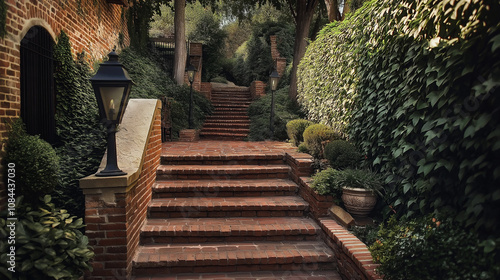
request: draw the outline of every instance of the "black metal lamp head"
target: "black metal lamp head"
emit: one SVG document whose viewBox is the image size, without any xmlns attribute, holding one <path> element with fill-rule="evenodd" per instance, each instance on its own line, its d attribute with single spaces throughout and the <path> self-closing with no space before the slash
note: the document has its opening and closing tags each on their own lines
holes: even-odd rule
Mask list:
<svg viewBox="0 0 500 280">
<path fill-rule="evenodd" d="M 118 60 L 118 54 L 113 50 L 109 55 L 109 60 L 101 64 L 99 69 L 95 76 L 90 79 L 92 84 L 99 108 L 100 115 L 102 119 L 106 119 L 109 123 L 117 124 L 121 123 L 122 118 L 127 105 L 131 87 L 133 83 L 127 71 L 124 67 Z"/>
<path fill-rule="evenodd" d="M 273 70 L 273 71 L 269 77 L 270 77 L 271 89 L 273 91 L 275 91 L 277 88 L 280 76 L 276 70 Z"/>
<path fill-rule="evenodd" d="M 198 70 L 191 64 L 189 64 L 186 68 L 186 70 L 184 71 L 186 71 L 188 75 L 188 79 L 191 84 L 192 84 L 194 80 L 195 72 Z"/>
<path fill-rule="evenodd" d="M 101 64 L 99 69 L 95 76 L 90 79 L 92 84 L 99 108 L 100 115 L 102 119 L 106 120 L 108 132 L 108 137 L 107 160 L 105 169 L 96 174 L 96 176 L 103 177 L 127 175 L 126 173 L 119 169 L 117 163 L 116 134 L 116 127 L 121 122 L 127 104 L 130 91 L 133 82 L 130 78 L 127 71 L 118 60 L 118 54 L 113 50 L 109 55 L 109 60 Z"/>
</svg>

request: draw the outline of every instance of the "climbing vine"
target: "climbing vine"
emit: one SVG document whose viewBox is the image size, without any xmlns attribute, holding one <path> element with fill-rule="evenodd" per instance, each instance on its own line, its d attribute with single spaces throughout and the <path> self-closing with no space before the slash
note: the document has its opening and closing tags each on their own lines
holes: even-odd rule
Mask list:
<svg viewBox="0 0 500 280">
<path fill-rule="evenodd" d="M 449 0 L 413 1 L 385 0 L 366 4 L 344 23 L 331 24 L 323 30 L 318 40 L 311 45 L 300 68 L 299 99 L 306 109 L 310 118 L 343 128 L 365 153 L 372 168 L 387 174 L 385 199 L 399 215 L 410 216 L 436 212 L 447 215 L 469 228 L 475 228 L 482 238 L 491 238 L 488 244 L 495 244 L 499 227 L 496 216 L 500 215 L 500 168 L 497 161 L 500 156 L 500 129 L 495 121 L 500 118 L 500 24 L 496 16 L 500 13 L 500 2 L 479 0 L 457 2 Z M 386 214 L 392 211 L 388 206 Z"/>
<path fill-rule="evenodd" d="M 160 8 L 161 4 L 167 4 L 170 0 L 128 0 L 129 4 L 129 8 L 127 11 L 127 22 L 129 35 L 130 37 L 131 47 L 140 50 L 145 50 L 148 42 L 150 25 L 152 18 L 155 13 L 161 13 Z"/>
</svg>

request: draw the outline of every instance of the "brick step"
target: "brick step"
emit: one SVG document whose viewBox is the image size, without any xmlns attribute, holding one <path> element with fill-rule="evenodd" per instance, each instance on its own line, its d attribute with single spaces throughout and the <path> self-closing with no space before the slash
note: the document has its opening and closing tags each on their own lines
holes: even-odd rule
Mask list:
<svg viewBox="0 0 500 280">
<path fill-rule="evenodd" d="M 294 182 L 284 179 L 245 179 L 241 180 L 180 180 L 158 181 L 153 187 L 153 198 L 189 197 L 232 197 L 255 196 L 275 196 L 292 195 L 296 194 L 298 187 Z"/>
<path fill-rule="evenodd" d="M 134 275 L 139 276 L 170 274 L 190 272 L 191 273 L 259 271 L 313 271 L 332 268 L 334 257 L 332 250 L 322 242 L 314 241 L 286 241 L 284 242 L 252 242 L 230 243 L 215 243 L 167 245 L 147 245 L 139 247 L 133 261 L 133 269 Z"/>
<path fill-rule="evenodd" d="M 241 104 L 241 102 L 223 102 L 225 103 L 220 102 L 214 103 L 213 101 L 212 105 L 216 108 L 246 108 L 246 110 L 249 106 L 249 104 Z"/>
<path fill-rule="evenodd" d="M 211 97 L 211 101 L 214 102 L 219 102 L 234 101 L 245 102 L 249 102 L 251 103 L 253 101 L 250 96 L 251 95 L 245 96 L 247 95 L 239 95 L 219 94 L 212 94 Z"/>
<path fill-rule="evenodd" d="M 250 92 L 249 87 L 213 87 L 212 90 L 212 92 L 216 92 L 220 93 L 221 92 L 245 92 L 249 93 Z"/>
<path fill-rule="evenodd" d="M 183 273 L 171 275 L 153 276 L 155 277 L 145 276 L 141 276 L 133 279 L 137 280 L 197 280 L 201 279 L 208 280 L 267 280 L 321 280 L 343 280 L 336 270 L 319 270 L 317 271 L 263 271 L 241 272 L 217 273 Z"/>
<path fill-rule="evenodd" d="M 205 120 L 205 123 L 209 123 L 226 124 L 250 124 L 250 121 L 248 117 L 247 118 L 233 119 L 228 118 L 226 119 L 222 118 L 216 119 L 207 117 Z"/>
<path fill-rule="evenodd" d="M 214 112 L 221 111 L 227 111 L 228 113 L 237 112 L 245 112 L 245 113 L 247 112 L 247 108 L 234 108 L 228 107 L 230 108 L 226 107 L 217 107 L 213 109 L 216 111 Z"/>
<path fill-rule="evenodd" d="M 171 275 L 153 276 L 155 277 L 146 276 L 142 276 L 134 278 L 136 280 L 197 280 L 201 279 L 208 280 L 266 280 L 264 279 L 273 280 L 343 280 L 336 270 L 320 270 L 318 271 L 263 271 L 241 272 L 217 273 L 183 273 Z"/>
<path fill-rule="evenodd" d="M 250 164 L 258 165 L 283 164 L 284 160 L 284 155 L 280 153 L 270 151 L 266 153 L 261 152 L 245 153 L 246 154 L 230 153 L 229 151 L 224 154 L 195 154 L 183 155 L 161 154 L 161 164 L 164 165 L 252 165 Z"/>
<path fill-rule="evenodd" d="M 241 122 L 219 122 L 209 121 L 211 122 L 206 122 L 203 124 L 203 128 L 239 128 L 248 129 L 250 125 L 250 123 L 249 121 Z"/>
<path fill-rule="evenodd" d="M 250 130 L 249 128 L 241 128 L 221 127 L 203 127 L 200 132 L 201 133 L 210 133 L 214 132 L 219 133 L 223 133 L 242 134 L 247 134 L 251 131 Z"/>
<path fill-rule="evenodd" d="M 148 208 L 149 218 L 191 218 L 214 217 L 303 217 L 308 210 L 308 204 L 301 198 L 297 196 L 269 196 L 265 197 L 198 197 L 176 198 L 158 198 L 151 201 Z"/>
<path fill-rule="evenodd" d="M 188 219 L 184 218 L 170 219 L 148 219 L 141 231 L 141 245 L 154 244 L 189 243 L 221 242 L 265 241 L 283 241 L 287 240 L 292 241 L 318 240 L 316 235 L 322 230 L 313 220 L 303 217 L 242 218 L 238 217 L 236 218 L 208 218 Z"/>
<path fill-rule="evenodd" d="M 204 165 L 177 165 L 171 166 L 161 165 L 157 170 L 157 180 L 180 179 L 220 179 L 224 178 L 239 179 L 254 179 L 261 178 L 259 179 L 272 178 L 288 178 L 288 173 L 291 168 L 287 165 L 282 164 L 282 165 Z"/>
<path fill-rule="evenodd" d="M 200 139 L 204 140 L 221 141 L 245 141 L 249 135 L 245 134 L 236 135 L 228 133 L 203 133 L 205 134 L 200 134 Z"/>
<path fill-rule="evenodd" d="M 208 116 L 207 117 L 205 120 L 236 120 L 234 121 L 243 120 L 249 120 L 247 113 L 240 112 L 242 113 L 235 112 L 237 113 L 229 114 L 215 114 Z"/>
</svg>

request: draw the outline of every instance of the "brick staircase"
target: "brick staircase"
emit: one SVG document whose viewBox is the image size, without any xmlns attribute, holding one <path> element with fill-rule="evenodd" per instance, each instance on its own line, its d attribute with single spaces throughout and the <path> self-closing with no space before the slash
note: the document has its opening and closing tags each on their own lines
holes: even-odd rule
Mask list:
<svg viewBox="0 0 500 280">
<path fill-rule="evenodd" d="M 211 97 L 214 108 L 214 115 L 207 117 L 207 118 L 200 132 L 200 139 L 225 140 L 244 140 L 248 135 L 250 122 L 247 114 L 247 110 L 251 102 L 250 92 L 248 88 L 244 87 L 229 87 L 227 88 L 216 88 L 212 89 Z"/>
<path fill-rule="evenodd" d="M 133 273 L 136 280 L 197 279 L 341 279 L 335 269 L 333 252 L 319 237 L 320 227 L 307 216 L 309 205 L 297 195 L 298 186 L 289 179 L 290 166 L 284 164 L 284 155 L 278 152 L 261 154 L 223 153 L 194 153 L 181 156 L 166 154 L 164 150 L 157 173 L 157 181 L 153 189 L 153 198 L 149 205 L 148 218 L 141 230 L 139 247 L 133 261 Z"/>
</svg>

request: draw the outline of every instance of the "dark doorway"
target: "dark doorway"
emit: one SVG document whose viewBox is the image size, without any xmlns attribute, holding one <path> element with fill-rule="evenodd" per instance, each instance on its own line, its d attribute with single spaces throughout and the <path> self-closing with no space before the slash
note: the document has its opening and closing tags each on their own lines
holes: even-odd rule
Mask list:
<svg viewBox="0 0 500 280">
<path fill-rule="evenodd" d="M 21 42 L 21 116 L 26 126 L 28 133 L 32 135 L 40 135 L 41 138 L 52 144 L 56 141 L 55 121 L 55 90 L 53 73 L 54 67 L 53 56 L 54 42 L 50 34 L 42 26 L 33 26 L 27 33 Z"/>
</svg>

